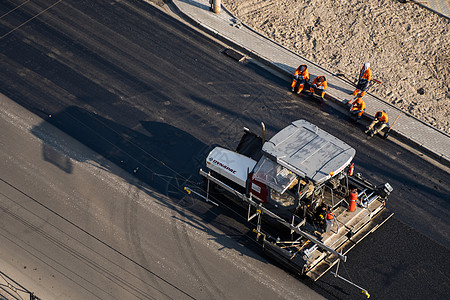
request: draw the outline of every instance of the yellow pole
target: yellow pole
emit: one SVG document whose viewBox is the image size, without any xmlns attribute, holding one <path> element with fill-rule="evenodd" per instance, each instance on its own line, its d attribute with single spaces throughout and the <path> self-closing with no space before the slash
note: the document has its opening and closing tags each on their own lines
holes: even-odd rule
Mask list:
<svg viewBox="0 0 450 300">
<path fill-rule="evenodd" d="M 217 14 L 220 13 L 221 9 L 221 0 L 213 0 L 213 12 Z"/>
</svg>

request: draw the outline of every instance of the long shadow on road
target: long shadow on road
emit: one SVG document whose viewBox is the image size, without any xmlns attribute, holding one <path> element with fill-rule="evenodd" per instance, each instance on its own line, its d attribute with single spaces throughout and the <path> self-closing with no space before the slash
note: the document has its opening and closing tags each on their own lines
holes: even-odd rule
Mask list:
<svg viewBox="0 0 450 300">
<path fill-rule="evenodd" d="M 167 179 L 175 175 L 190 174 L 200 163 L 195 158 L 207 150 L 207 146 L 189 134 L 172 126 L 163 123 L 142 121 L 138 123 L 136 131 L 113 121 L 87 111 L 78 107 L 72 106 L 48 119 L 50 123 L 70 136 L 76 139 L 105 158 L 116 164 L 126 171 L 132 173 L 138 178 L 162 193 L 166 192 Z M 38 137 L 45 138 L 39 128 L 33 128 L 32 132 Z M 44 154 L 50 152 L 46 150 Z"/>
<path fill-rule="evenodd" d="M 187 195 L 183 188 L 188 186 L 201 192 L 203 188 L 203 182 L 197 170 L 203 165 L 206 156 L 213 146 L 206 145 L 188 133 L 170 125 L 158 122 L 148 121 L 140 121 L 134 130 L 127 127 L 78 107 L 71 106 L 60 113 L 52 116 L 47 121 L 54 126 L 98 153 L 99 161 L 106 159 L 133 175 L 133 179 L 130 183 L 155 198 L 155 191 L 168 197 L 158 197 L 158 203 L 174 211 L 183 217 L 183 221 L 190 226 L 212 235 L 213 239 L 225 248 L 232 248 L 239 252 L 257 259 L 262 258 L 250 250 L 256 250 L 254 243 L 250 242 L 249 229 L 242 224 L 241 214 L 236 214 L 237 208 L 229 206 L 217 208 Z M 44 159 L 70 174 L 73 167 L 69 159 L 86 162 L 82 156 L 75 156 L 62 149 L 59 141 L 49 138 L 47 131 L 48 123 L 44 122 L 40 125 L 32 128 L 31 132 L 43 141 L 43 155 Z M 211 225 L 225 234 L 219 234 L 207 226 Z M 235 219 L 234 225 L 223 221 L 224 216 L 229 223 L 231 217 Z M 112 168 L 107 165 L 102 165 L 103 169 L 111 172 Z"/>
</svg>

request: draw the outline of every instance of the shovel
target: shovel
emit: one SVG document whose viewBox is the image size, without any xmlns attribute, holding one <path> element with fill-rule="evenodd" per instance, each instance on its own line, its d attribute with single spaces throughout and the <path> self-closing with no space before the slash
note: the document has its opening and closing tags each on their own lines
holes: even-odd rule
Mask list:
<svg viewBox="0 0 450 300">
<path fill-rule="evenodd" d="M 390 131 L 397 121 L 402 113 L 403 112 L 400 112 L 393 123 L 392 126 L 390 126 L 386 133 L 385 133 L 383 137 L 385 138 L 383 139 L 387 139 L 389 135 L 389 133 Z"/>
<path fill-rule="evenodd" d="M 358 85 L 351 79 L 344 74 L 342 73 L 336 73 L 335 76 L 337 77 L 341 77 L 343 78 L 354 86 Z M 370 83 L 369 81 L 369 85 L 371 82 L 374 82 L 378 84 L 382 84 L 382 82 L 381 81 L 376 79 L 372 79 Z"/>
</svg>

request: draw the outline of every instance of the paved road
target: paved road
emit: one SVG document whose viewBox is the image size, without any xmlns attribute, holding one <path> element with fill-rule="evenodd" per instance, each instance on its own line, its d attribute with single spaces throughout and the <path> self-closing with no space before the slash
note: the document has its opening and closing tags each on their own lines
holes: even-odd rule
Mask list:
<svg viewBox="0 0 450 300">
<path fill-rule="evenodd" d="M 68 136 L 13 102 L 1 97 L 0 125 L 2 129 L 0 160 L 0 269 L 42 299 L 219 299 L 258 298 L 283 299 L 287 296 L 294 298 L 297 291 L 302 291 L 301 299 L 320 299 L 319 295 L 294 278 L 218 230 L 221 221 L 215 219 L 218 212 L 201 202 L 189 202 L 198 213 L 194 215 L 183 209 L 183 203 L 172 202 L 137 179 Z M 244 235 L 247 228 L 238 226 L 234 233 Z M 207 216 L 210 220 L 204 223 L 202 217 Z"/>
<path fill-rule="evenodd" d="M 450 226 L 446 222 L 449 216 L 449 174 L 389 140 L 374 139 L 366 140 L 361 128 L 349 123 L 345 115 L 326 105 L 320 106 L 310 100 L 296 97 L 287 92 L 286 81 L 275 76 L 253 62 L 240 64 L 222 53 L 225 47 L 212 41 L 171 17 L 140 1 L 64 1 L 1 40 L 1 92 L 98 153 L 98 158 L 104 157 L 131 174 L 139 166 L 136 177 L 156 191 L 171 196 L 172 201 L 180 201 L 182 195 L 178 187 L 187 180 L 194 185 L 199 179 L 196 172 L 213 143 L 234 148 L 244 125 L 256 130 L 260 121 L 266 121 L 269 136 L 293 120 L 303 118 L 315 123 L 355 147 L 357 151 L 356 163 L 359 170 L 378 183 L 389 181 L 395 189 L 389 204 L 397 218 L 361 246 L 364 252 L 355 252 L 347 266 L 357 273 L 361 285 L 380 297 L 417 295 L 419 285 L 430 283 L 420 291 L 439 297 L 449 291 L 447 274 L 438 271 L 444 266 L 435 262 L 437 258 L 448 256 Z M 208 206 L 181 201 L 185 210 L 197 217 L 200 224 L 208 224 L 215 219 L 214 227 L 253 249 L 248 232 L 233 212 L 223 208 L 220 217 L 208 214 Z M 31 3 L 1 19 L 1 29 L 4 33 L 21 24 L 54 2 L 41 0 Z M 317 285 L 301 280 L 327 297 L 359 297 L 359 292 L 329 277 Z M 146 215 L 140 220 L 128 220 L 123 223 L 130 231 L 145 223 Z M 14 8 L 20 1 L 8 1 L 0 6 L 1 15 Z M 43 152 L 60 169 L 71 169 L 68 165 Z M 44 139 L 40 134 L 45 122 L 31 130 L 35 137 Z M 146 262 L 146 255 L 140 255 L 137 262 Z M 433 288 L 437 281 L 441 284 L 440 289 Z M 386 253 L 381 255 L 377 245 Z M 424 266 L 417 270 L 418 262 Z"/>
</svg>

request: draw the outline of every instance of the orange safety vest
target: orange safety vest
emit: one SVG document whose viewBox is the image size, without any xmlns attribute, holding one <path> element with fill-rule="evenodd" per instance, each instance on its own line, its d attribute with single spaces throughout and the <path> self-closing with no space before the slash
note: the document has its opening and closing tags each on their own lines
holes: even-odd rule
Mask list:
<svg viewBox="0 0 450 300">
<path fill-rule="evenodd" d="M 309 79 L 309 73 L 306 65 L 300 65 L 296 70 L 294 74 L 294 75 L 298 75 L 303 77 L 304 79 L 308 81 Z M 305 66 L 305 70 L 302 72 L 300 72 L 300 67 L 303 67 L 301 66 Z"/>
<path fill-rule="evenodd" d="M 324 90 L 327 88 L 327 82 L 325 76 L 319 76 L 317 77 L 313 80 L 312 85 L 316 84 L 318 86 L 322 86 Z M 318 82 L 319 77 L 320 78 L 323 78 L 323 81 L 322 82 Z"/>
<path fill-rule="evenodd" d="M 382 113 L 381 117 L 380 117 L 376 119 L 380 122 L 387 123 L 388 121 L 388 115 L 384 112 L 380 112 Z"/>
<path fill-rule="evenodd" d="M 365 111 L 366 107 L 365 102 L 360 98 L 358 98 L 353 102 L 351 110 L 353 111 L 358 110 Z"/>
<path fill-rule="evenodd" d="M 326 219 L 329 220 L 333 220 L 334 218 L 334 213 L 331 211 L 327 211 Z"/>
<path fill-rule="evenodd" d="M 370 81 L 372 76 L 372 72 L 370 68 L 369 68 L 362 74 L 362 72 L 364 71 L 364 66 L 363 66 L 360 71 L 360 75 L 360 79 L 368 79 L 366 80 Z M 362 75 L 361 77 L 361 73 Z"/>
</svg>

